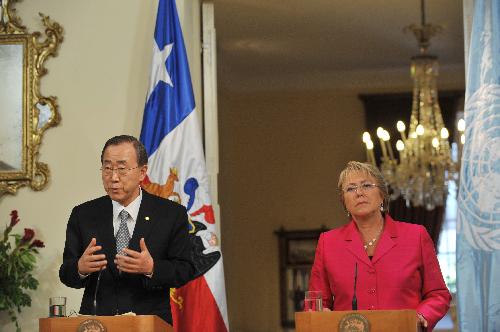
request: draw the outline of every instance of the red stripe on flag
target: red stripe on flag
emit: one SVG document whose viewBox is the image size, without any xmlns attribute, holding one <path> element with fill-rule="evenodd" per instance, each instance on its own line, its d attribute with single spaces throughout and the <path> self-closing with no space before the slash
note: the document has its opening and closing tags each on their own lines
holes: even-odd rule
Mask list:
<svg viewBox="0 0 500 332">
<path fill-rule="evenodd" d="M 170 298 L 174 327 L 175 332 L 228 332 L 219 310 L 218 306 L 206 281 L 204 276 L 201 276 L 175 291 L 175 298 L 182 298 L 182 308 Z"/>
</svg>

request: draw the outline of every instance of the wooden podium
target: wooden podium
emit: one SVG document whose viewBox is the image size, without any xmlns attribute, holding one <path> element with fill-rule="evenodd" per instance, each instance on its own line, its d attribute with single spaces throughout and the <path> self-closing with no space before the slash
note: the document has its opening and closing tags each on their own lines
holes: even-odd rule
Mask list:
<svg viewBox="0 0 500 332">
<path fill-rule="evenodd" d="M 345 331 L 366 331 L 375 332 L 398 331 L 405 331 L 413 332 L 421 330 L 417 325 L 416 310 L 359 310 L 357 311 L 342 311 L 320 312 L 295 312 L 295 320 L 296 332 L 342 332 L 347 325 L 355 328 L 351 330 L 346 329 Z M 364 328 L 368 323 L 369 329 Z"/>
<path fill-rule="evenodd" d="M 137 316 L 86 316 L 70 317 L 40 318 L 39 321 L 39 332 L 66 332 L 89 331 L 100 331 L 92 328 L 100 325 L 105 327 L 107 332 L 136 331 L 139 332 L 174 332 L 173 327 L 155 315 L 139 315 Z M 86 325 L 90 328 L 85 329 Z"/>
</svg>

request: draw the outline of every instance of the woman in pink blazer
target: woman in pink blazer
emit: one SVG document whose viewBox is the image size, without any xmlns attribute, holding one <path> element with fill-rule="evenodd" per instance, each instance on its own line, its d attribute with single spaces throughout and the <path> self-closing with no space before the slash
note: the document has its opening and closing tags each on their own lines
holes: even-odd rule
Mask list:
<svg viewBox="0 0 500 332">
<path fill-rule="evenodd" d="M 308 290 L 318 290 L 322 292 L 324 308 L 332 310 L 353 310 L 355 269 L 357 269 L 357 281 L 356 290 L 357 310 L 415 309 L 420 323 L 430 331 L 448 310 L 451 297 L 442 277 L 432 240 L 423 226 L 394 221 L 387 213 L 389 197 L 384 179 L 378 169 L 368 164 L 351 161 L 341 173 L 338 185 L 341 201 L 351 219 L 350 223 L 339 228 L 321 234 L 317 247 Z"/>
</svg>

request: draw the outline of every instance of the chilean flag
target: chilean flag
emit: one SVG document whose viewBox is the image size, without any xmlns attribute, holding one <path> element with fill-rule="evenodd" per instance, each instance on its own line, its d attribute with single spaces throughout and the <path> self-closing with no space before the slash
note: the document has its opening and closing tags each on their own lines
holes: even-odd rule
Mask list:
<svg viewBox="0 0 500 332">
<path fill-rule="evenodd" d="M 153 55 L 149 89 L 144 114 L 140 139 L 145 146 L 149 156 L 149 164 L 148 175 L 142 185 L 148 192 L 176 201 L 187 207 L 190 226 L 190 238 L 194 249 L 192 255 L 196 271 L 196 278 L 180 289 L 171 289 L 170 296 L 175 331 L 191 331 L 222 332 L 229 331 L 222 259 L 214 215 L 209 195 L 207 175 L 198 116 L 196 112 L 188 62 L 181 29 L 174 0 L 159 0 L 153 47 Z"/>
</svg>

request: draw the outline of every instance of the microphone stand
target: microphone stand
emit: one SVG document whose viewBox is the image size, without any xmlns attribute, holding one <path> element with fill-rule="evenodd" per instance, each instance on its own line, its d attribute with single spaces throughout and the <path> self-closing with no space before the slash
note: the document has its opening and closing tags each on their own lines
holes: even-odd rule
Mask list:
<svg viewBox="0 0 500 332">
<path fill-rule="evenodd" d="M 97 279 L 96 285 L 94 293 L 93 307 L 94 315 L 95 317 L 97 314 L 97 294 L 100 282 L 101 275 L 102 271 L 102 269 L 101 269 L 98 274 Z"/>
<path fill-rule="evenodd" d="M 358 310 L 357 300 L 356 295 L 356 286 L 357 282 L 358 266 L 357 262 L 356 261 L 355 267 L 354 284 L 354 289 L 352 301 L 352 310 Z"/>
</svg>

